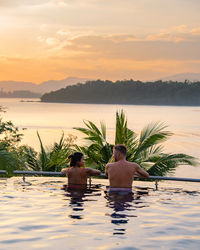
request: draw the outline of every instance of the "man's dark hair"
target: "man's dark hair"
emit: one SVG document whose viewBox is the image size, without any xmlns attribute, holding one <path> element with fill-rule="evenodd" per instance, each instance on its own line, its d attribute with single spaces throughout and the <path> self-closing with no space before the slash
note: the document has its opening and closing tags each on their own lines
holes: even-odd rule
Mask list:
<svg viewBox="0 0 200 250">
<path fill-rule="evenodd" d="M 127 152 L 126 146 L 121 144 L 118 144 L 114 146 L 114 149 L 122 154 L 126 156 Z"/>
</svg>

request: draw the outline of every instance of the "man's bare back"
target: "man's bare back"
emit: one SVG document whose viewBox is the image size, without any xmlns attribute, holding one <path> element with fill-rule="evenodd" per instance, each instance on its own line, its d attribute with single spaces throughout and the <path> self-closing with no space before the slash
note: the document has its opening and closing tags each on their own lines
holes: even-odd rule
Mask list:
<svg viewBox="0 0 200 250">
<path fill-rule="evenodd" d="M 116 145 L 113 154 L 115 161 L 114 163 L 110 163 L 106 165 L 105 172 L 108 176 L 111 188 L 130 188 L 132 187 L 133 177 L 135 176 L 140 177 L 144 177 L 149 178 L 149 174 L 145 171 L 137 164 L 133 162 L 130 162 L 126 161 L 126 155 L 121 153 L 120 150 L 119 152 Z"/>
<path fill-rule="evenodd" d="M 125 188 L 131 188 L 132 186 L 133 178 L 134 176 L 143 177 L 149 178 L 149 176 L 138 164 L 129 162 L 125 160 L 120 160 L 120 161 L 113 163 L 107 164 L 106 169 L 106 171 L 105 171 L 108 176 L 110 183 L 110 187 Z"/>
</svg>

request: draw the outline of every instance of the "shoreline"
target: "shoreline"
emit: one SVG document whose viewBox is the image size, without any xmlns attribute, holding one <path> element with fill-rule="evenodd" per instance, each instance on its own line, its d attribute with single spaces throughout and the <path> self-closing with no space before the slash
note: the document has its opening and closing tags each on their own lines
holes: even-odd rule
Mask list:
<svg viewBox="0 0 200 250">
<path fill-rule="evenodd" d="M 61 103 L 66 104 L 77 104 L 81 105 L 79 104 L 96 105 L 121 105 L 138 106 L 163 106 L 174 107 L 172 106 L 177 107 L 200 107 L 200 103 L 199 105 L 191 104 L 192 105 L 181 104 L 155 104 L 151 103 L 153 104 L 137 103 L 107 103 L 91 102 L 71 102 L 55 101 L 39 101 L 37 102 L 46 103 L 56 103 L 63 104 Z"/>
</svg>

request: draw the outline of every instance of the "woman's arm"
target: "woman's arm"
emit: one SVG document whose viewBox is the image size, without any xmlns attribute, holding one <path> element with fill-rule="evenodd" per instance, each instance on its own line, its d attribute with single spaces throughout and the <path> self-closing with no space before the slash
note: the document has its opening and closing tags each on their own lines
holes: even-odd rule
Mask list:
<svg viewBox="0 0 200 250">
<path fill-rule="evenodd" d="M 99 170 L 93 169 L 91 168 L 87 168 L 87 171 L 89 175 L 94 176 L 102 174 L 101 173 L 101 171 Z"/>
<path fill-rule="evenodd" d="M 63 168 L 61 171 L 62 174 L 65 175 L 67 174 L 67 168 Z"/>
</svg>

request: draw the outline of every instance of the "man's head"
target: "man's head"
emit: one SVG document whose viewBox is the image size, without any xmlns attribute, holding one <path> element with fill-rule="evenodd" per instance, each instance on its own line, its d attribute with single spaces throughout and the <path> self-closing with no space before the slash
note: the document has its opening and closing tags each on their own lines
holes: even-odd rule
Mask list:
<svg viewBox="0 0 200 250">
<path fill-rule="evenodd" d="M 126 158 L 127 150 L 125 146 L 121 144 L 118 144 L 114 146 L 113 152 L 114 160 L 117 161 L 121 160 L 122 159 Z"/>
</svg>

